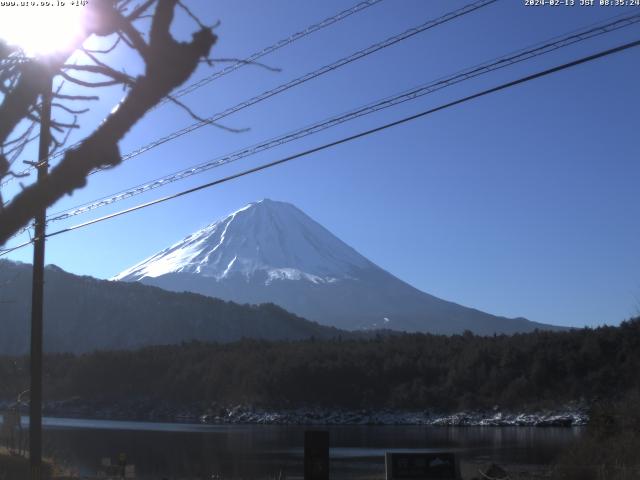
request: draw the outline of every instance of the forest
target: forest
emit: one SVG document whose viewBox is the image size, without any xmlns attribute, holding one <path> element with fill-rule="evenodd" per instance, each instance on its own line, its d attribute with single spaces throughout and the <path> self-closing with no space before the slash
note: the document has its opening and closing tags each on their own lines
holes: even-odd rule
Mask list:
<svg viewBox="0 0 640 480">
<path fill-rule="evenodd" d="M 77 398 L 90 402 L 141 398 L 169 402 L 175 405 L 199 403 L 277 408 L 308 406 L 359 408 L 427 409 L 441 412 L 458 410 L 491 408 L 496 405 L 506 409 L 552 408 L 572 402 L 587 404 L 620 398 L 640 387 L 640 317 L 623 322 L 619 325 L 554 332 L 537 331 L 533 333 L 482 337 L 468 333 L 451 336 L 420 334 L 380 334 L 368 339 L 333 339 L 271 342 L 247 339 L 227 344 L 191 342 L 173 346 L 155 346 L 132 351 L 101 351 L 80 355 L 51 353 L 45 357 L 45 400 Z M 0 356 L 0 399 L 11 400 L 28 387 L 28 357 Z"/>
</svg>

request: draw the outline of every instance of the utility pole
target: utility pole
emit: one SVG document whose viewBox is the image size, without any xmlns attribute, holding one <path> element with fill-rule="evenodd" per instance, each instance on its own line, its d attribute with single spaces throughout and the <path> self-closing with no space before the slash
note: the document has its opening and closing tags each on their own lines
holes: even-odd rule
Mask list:
<svg viewBox="0 0 640 480">
<path fill-rule="evenodd" d="M 33 260 L 31 329 L 30 374 L 29 449 L 31 480 L 41 480 L 42 476 L 42 398 L 43 342 L 43 299 L 46 221 L 46 207 L 43 206 L 34 219 L 35 223 L 34 253 Z M 48 174 L 48 160 L 51 135 L 50 129 L 51 117 L 52 85 L 52 75 L 48 72 L 43 92 L 41 96 L 42 100 L 40 123 L 39 152 L 37 167 L 37 182 L 42 182 Z"/>
</svg>

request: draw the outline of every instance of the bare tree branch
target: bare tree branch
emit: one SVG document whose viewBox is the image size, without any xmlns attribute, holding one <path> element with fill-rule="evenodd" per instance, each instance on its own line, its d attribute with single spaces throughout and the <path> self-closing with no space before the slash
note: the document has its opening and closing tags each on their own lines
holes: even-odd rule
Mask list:
<svg viewBox="0 0 640 480">
<path fill-rule="evenodd" d="M 81 80 L 74 77 L 61 70 L 59 73 L 61 76 L 70 82 L 84 87 L 93 88 L 106 87 L 121 84 L 121 82 L 117 80 L 113 80 L 97 82 L 90 82 Z"/>
<path fill-rule="evenodd" d="M 7 93 L 0 107 L 0 143 L 4 143 L 8 137 L 22 119 L 28 116 L 30 109 L 36 102 L 39 94 L 45 87 L 46 83 L 44 80 L 48 75 L 48 69 L 43 65 L 33 62 L 28 64 L 21 66 L 22 73 L 19 81 L 16 86 Z"/>
<path fill-rule="evenodd" d="M 56 102 L 52 102 L 52 108 L 59 108 L 71 114 L 78 115 L 85 113 L 86 113 L 91 110 L 88 108 L 77 110 Z"/>
<path fill-rule="evenodd" d="M 50 57 L 47 61 L 31 61 L 17 66 L 19 73 L 19 79 L 14 87 L 6 94 L 0 107 L 0 144 L 4 142 L 20 121 L 27 116 L 29 111 L 36 102 L 39 95 L 47 85 L 46 79 L 51 75 L 59 71 L 66 61 L 82 44 L 91 35 L 107 36 L 117 32 L 119 24 L 118 13 L 115 8 L 116 1 L 112 0 L 98 0 L 87 3 L 87 24 L 82 34 L 78 36 L 74 43 L 65 50 Z"/>
<path fill-rule="evenodd" d="M 114 42 L 111 46 L 105 49 L 99 50 L 95 50 L 83 48 L 83 50 L 85 53 L 89 52 L 93 54 L 106 54 L 110 53 L 118 46 L 122 39 L 118 36 Z"/>
<path fill-rule="evenodd" d="M 32 122 L 30 126 L 19 136 L 14 139 L 6 141 L 2 146 L 3 149 L 15 143 L 22 141 L 25 137 L 29 135 L 32 130 L 34 125 L 35 125 L 35 122 Z"/>
<path fill-rule="evenodd" d="M 71 124 L 54 120 L 52 120 L 51 123 L 52 127 L 54 126 L 59 128 L 61 129 L 60 131 L 71 128 L 71 129 L 75 128 L 79 128 L 79 124 L 78 126 L 76 122 L 72 123 Z"/>
<path fill-rule="evenodd" d="M 182 1 L 178 0 L 178 4 L 197 25 L 202 29 L 210 28 L 203 24 L 197 16 L 192 13 L 192 12 Z"/>
<path fill-rule="evenodd" d="M 5 153 L 9 158 L 9 165 L 12 166 L 22 153 L 28 144 L 35 140 L 35 139 L 39 138 L 39 135 L 33 135 L 35 136 L 26 138 L 20 143 L 9 150 Z M 31 130 L 26 130 L 29 135 L 32 129 Z M 15 177 L 17 176 L 13 175 Z"/>
<path fill-rule="evenodd" d="M 74 116 L 74 118 L 73 125 L 69 128 L 68 128 L 65 136 L 63 140 L 62 141 L 58 141 L 53 134 L 52 136 L 51 134 L 51 138 L 54 144 L 54 149 L 50 152 L 52 153 L 56 152 L 59 148 L 63 147 L 67 142 L 74 128 L 78 128 L 77 120 L 77 116 Z"/>
<path fill-rule="evenodd" d="M 120 14 L 119 13 L 118 21 L 118 25 L 121 30 L 126 36 L 123 40 L 127 41 L 130 46 L 138 51 L 145 61 L 148 61 L 149 47 L 141 35 L 136 29 L 133 24 Z"/>
<path fill-rule="evenodd" d="M 209 124 L 216 127 L 233 133 L 241 133 L 251 130 L 248 128 L 237 129 L 230 127 L 211 121 L 196 114 L 192 109 L 182 102 L 171 95 L 168 95 L 166 98 L 178 106 L 186 112 L 195 120 L 202 123 Z"/>
<path fill-rule="evenodd" d="M 93 169 L 117 166 L 121 161 L 118 143 L 124 136 L 146 113 L 175 88 L 185 82 L 199 65 L 200 59 L 208 57 L 211 49 L 217 39 L 211 29 L 204 28 L 194 33 L 190 42 L 178 42 L 171 36 L 170 29 L 178 0 L 162 0 L 157 3 L 150 31 L 148 49 L 145 59 L 145 74 L 137 78 L 128 95 L 114 112 L 108 116 L 101 125 L 75 148 L 67 150 L 62 160 L 55 166 L 44 180 L 28 187 L 14 197 L 0 214 L 0 245 L 4 244 L 11 235 L 27 224 L 43 206 L 47 206 L 86 184 L 86 178 Z M 34 94 L 27 106 L 35 104 L 38 84 L 26 90 Z M 112 22 L 118 25 L 123 16 L 117 11 Z M 23 107 L 22 118 L 28 111 L 28 107 Z M 106 27 L 98 33 L 108 32 Z"/>
<path fill-rule="evenodd" d="M 128 85 L 132 85 L 134 82 L 133 78 L 125 73 L 120 72 L 105 65 L 64 65 L 63 69 L 80 71 L 98 74 L 112 78 L 116 82 Z M 61 74 L 64 78 L 66 72 L 62 69 Z"/>
<path fill-rule="evenodd" d="M 131 14 L 127 16 L 128 21 L 133 21 L 138 19 L 142 17 L 145 12 L 157 1 L 155 0 L 146 0 L 146 1 L 135 9 L 134 10 Z"/>
<path fill-rule="evenodd" d="M 63 100 L 78 101 L 95 101 L 99 100 L 99 97 L 94 95 L 90 96 L 82 95 L 72 95 L 58 94 L 54 94 L 53 97 L 59 99 Z"/>
<path fill-rule="evenodd" d="M 83 53 L 89 57 L 96 65 L 102 66 L 106 68 L 110 68 L 108 65 L 103 62 L 91 51 L 87 49 L 83 48 L 82 49 Z"/>
</svg>

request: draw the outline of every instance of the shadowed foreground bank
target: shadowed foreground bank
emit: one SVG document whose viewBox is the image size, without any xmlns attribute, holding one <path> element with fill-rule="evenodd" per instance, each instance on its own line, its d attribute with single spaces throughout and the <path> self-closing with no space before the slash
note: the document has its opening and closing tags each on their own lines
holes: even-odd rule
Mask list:
<svg viewBox="0 0 640 480">
<path fill-rule="evenodd" d="M 556 465 L 554 478 L 569 480 L 631 480 L 640 478 L 640 459 L 637 454 L 640 450 L 640 391 L 634 391 L 617 401 L 603 401 L 595 404 L 590 413 L 590 421 L 586 433 L 559 457 Z"/>
<path fill-rule="evenodd" d="M 28 457 L 11 453 L 3 447 L 0 447 L 0 479 L 5 480 L 29 480 L 30 467 Z M 52 478 L 61 478 L 62 472 L 53 468 L 51 463 L 47 461 L 43 465 L 42 476 L 42 480 L 48 480 Z"/>
</svg>

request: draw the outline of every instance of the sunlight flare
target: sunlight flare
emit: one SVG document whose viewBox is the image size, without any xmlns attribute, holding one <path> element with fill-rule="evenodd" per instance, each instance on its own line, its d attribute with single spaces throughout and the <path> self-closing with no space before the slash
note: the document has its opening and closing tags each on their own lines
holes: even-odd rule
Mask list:
<svg viewBox="0 0 640 480">
<path fill-rule="evenodd" d="M 0 17 L 0 37 L 9 44 L 19 46 L 29 56 L 41 56 L 53 54 L 66 49 L 72 46 L 77 37 L 82 34 L 85 8 L 81 7 L 63 6 L 49 5 L 51 6 L 37 6 L 4 8 Z"/>
</svg>

